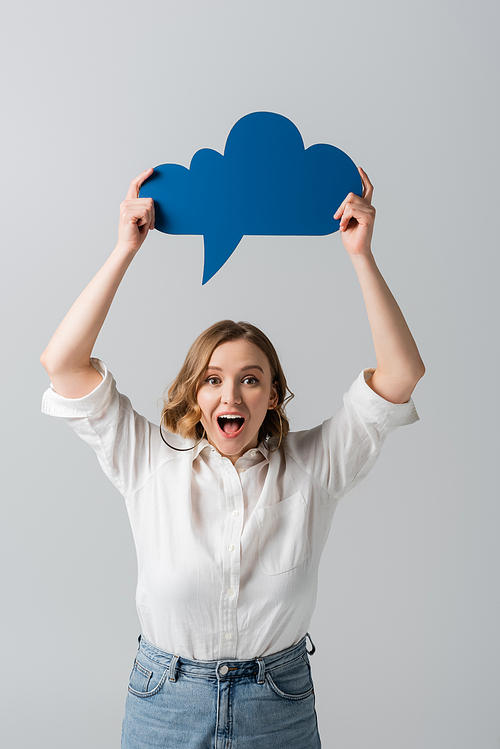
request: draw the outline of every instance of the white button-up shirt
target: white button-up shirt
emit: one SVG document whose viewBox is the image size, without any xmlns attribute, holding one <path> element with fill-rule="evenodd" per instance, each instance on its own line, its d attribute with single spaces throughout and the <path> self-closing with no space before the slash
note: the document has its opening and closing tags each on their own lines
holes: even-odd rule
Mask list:
<svg viewBox="0 0 500 749">
<path fill-rule="evenodd" d="M 312 430 L 289 433 L 275 452 L 268 451 L 263 443 L 245 453 L 234 465 L 204 439 L 193 449 L 183 453 L 168 448 L 160 438 L 158 427 L 134 411 L 129 400 L 117 391 L 114 379 L 101 361 L 91 360 L 104 379 L 96 389 L 81 399 L 67 399 L 50 389 L 44 393 L 42 411 L 63 418 L 95 450 L 103 470 L 124 497 L 136 546 L 138 562 L 137 609 L 144 637 L 159 648 L 194 660 L 247 659 L 268 655 L 296 644 L 307 632 L 315 605 L 319 562 L 338 500 L 359 482 L 373 466 L 388 432 L 419 419 L 412 401 L 399 405 L 385 401 L 365 383 L 374 370 L 364 370 L 356 379 L 334 416 Z M 176 447 L 187 447 L 196 443 L 168 433 L 165 438 Z"/>
</svg>

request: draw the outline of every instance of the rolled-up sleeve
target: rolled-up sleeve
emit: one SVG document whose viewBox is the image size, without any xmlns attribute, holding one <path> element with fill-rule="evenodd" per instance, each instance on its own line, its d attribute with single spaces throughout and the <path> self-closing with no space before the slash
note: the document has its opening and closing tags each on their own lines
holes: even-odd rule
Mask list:
<svg viewBox="0 0 500 749">
<path fill-rule="evenodd" d="M 112 397 L 116 387 L 114 379 L 104 363 L 100 360 L 96 358 L 92 358 L 90 362 L 103 379 L 101 383 L 92 391 L 84 397 L 73 399 L 67 398 L 57 393 L 54 389 L 52 383 L 43 395 L 42 402 L 42 413 L 49 415 L 66 418 L 79 417 L 85 417 L 91 414 L 100 412 L 106 405 Z"/>
<path fill-rule="evenodd" d="M 86 442 L 94 449 L 103 470 L 122 495 L 126 496 L 141 487 L 151 475 L 157 452 L 157 435 L 153 425 L 146 419 L 134 411 L 128 398 L 118 392 L 114 378 L 108 370 L 104 363 L 97 359 L 91 359 L 91 363 L 103 378 L 101 383 L 90 393 L 82 398 L 72 399 L 64 397 L 57 393 L 52 386 L 44 393 L 42 401 L 42 413 L 64 418 L 70 427 Z"/>
<path fill-rule="evenodd" d="M 370 388 L 366 381 L 374 374 L 375 369 L 364 369 L 351 386 L 348 392 L 344 397 L 344 404 L 349 403 L 370 422 L 376 423 L 388 433 L 400 426 L 409 425 L 419 420 L 419 417 L 412 399 L 402 404 L 395 404 L 387 401 Z"/>
<path fill-rule="evenodd" d="M 315 429 L 290 435 L 293 440 L 292 448 L 302 465 L 334 498 L 339 499 L 354 487 L 366 476 L 376 463 L 382 446 L 388 434 L 401 426 L 408 425 L 418 421 L 419 417 L 412 399 L 403 404 L 395 404 L 385 400 L 368 386 L 367 381 L 373 374 L 374 369 L 365 369 L 359 375 L 343 398 L 343 406 L 329 419 Z"/>
</svg>

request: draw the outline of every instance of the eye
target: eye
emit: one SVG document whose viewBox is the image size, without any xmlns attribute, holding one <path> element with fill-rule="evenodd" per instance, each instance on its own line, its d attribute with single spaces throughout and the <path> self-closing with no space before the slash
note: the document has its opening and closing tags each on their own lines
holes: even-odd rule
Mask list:
<svg viewBox="0 0 500 749">
<path fill-rule="evenodd" d="M 206 384 L 215 385 L 219 384 L 220 383 L 220 379 L 216 376 L 211 376 L 207 378 L 206 377 L 205 382 Z"/>
<path fill-rule="evenodd" d="M 256 377 L 252 376 L 248 376 L 243 379 L 243 382 L 247 384 L 252 385 L 258 384 L 259 380 Z"/>
</svg>

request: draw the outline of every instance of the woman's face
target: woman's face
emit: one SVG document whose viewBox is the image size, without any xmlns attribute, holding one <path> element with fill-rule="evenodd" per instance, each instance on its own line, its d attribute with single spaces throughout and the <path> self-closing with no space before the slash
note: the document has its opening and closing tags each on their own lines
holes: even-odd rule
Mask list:
<svg viewBox="0 0 500 749">
<path fill-rule="evenodd" d="M 233 463 L 250 448 L 257 446 L 259 430 L 269 408 L 274 408 L 278 400 L 276 388 L 271 381 L 271 372 L 267 357 L 261 349 L 254 344 L 243 339 L 222 343 L 214 351 L 197 394 L 197 400 L 202 412 L 201 422 L 207 433 L 208 441 L 224 456 L 229 458 Z"/>
</svg>

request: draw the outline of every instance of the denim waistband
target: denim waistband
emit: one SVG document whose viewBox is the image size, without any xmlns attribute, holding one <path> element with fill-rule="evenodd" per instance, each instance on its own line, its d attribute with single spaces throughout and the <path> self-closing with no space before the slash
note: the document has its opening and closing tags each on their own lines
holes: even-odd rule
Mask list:
<svg viewBox="0 0 500 749">
<path fill-rule="evenodd" d="M 178 672 L 203 677 L 213 677 L 219 679 L 246 677 L 256 675 L 258 683 L 263 683 L 265 673 L 285 664 L 289 663 L 307 653 L 311 655 L 315 652 L 315 647 L 308 632 L 296 645 L 282 651 L 267 656 L 246 660 L 223 659 L 206 661 L 202 660 L 193 660 L 163 651 L 152 644 L 141 635 L 139 639 L 140 649 L 146 656 L 169 670 L 169 681 L 175 681 Z M 311 644 L 311 650 L 307 650 L 307 638 Z"/>
</svg>

